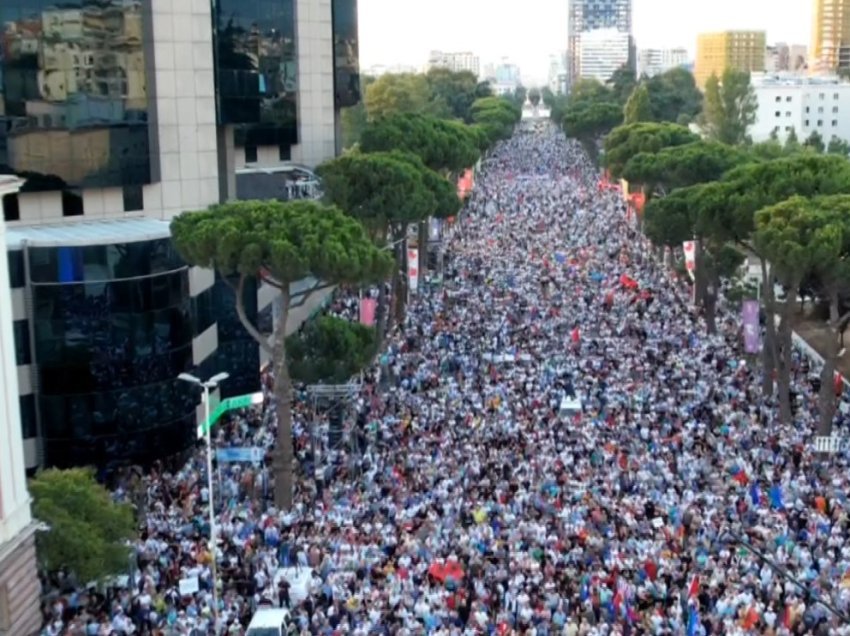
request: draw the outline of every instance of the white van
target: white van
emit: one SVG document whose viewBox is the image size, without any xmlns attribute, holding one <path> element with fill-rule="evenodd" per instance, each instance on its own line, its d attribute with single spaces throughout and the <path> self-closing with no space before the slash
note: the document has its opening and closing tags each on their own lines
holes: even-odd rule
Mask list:
<svg viewBox="0 0 850 636">
<path fill-rule="evenodd" d="M 298 631 L 297 627 L 291 617 L 289 610 L 281 608 L 261 608 L 257 610 L 252 618 L 245 636 L 290 636 L 296 634 Z"/>
</svg>

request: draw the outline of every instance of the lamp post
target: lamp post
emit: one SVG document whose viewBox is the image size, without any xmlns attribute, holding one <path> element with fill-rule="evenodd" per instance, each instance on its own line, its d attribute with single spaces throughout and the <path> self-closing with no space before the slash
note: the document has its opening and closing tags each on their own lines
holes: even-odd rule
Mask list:
<svg viewBox="0 0 850 636">
<path fill-rule="evenodd" d="M 215 389 L 223 381 L 229 377 L 228 372 L 221 372 L 204 381 L 188 373 L 180 373 L 177 379 L 202 387 L 205 418 L 204 423 L 204 433 L 206 449 L 209 525 L 210 529 L 211 577 L 212 577 L 213 613 L 214 629 L 217 629 L 218 619 L 218 601 L 217 578 L 216 550 L 217 536 L 214 506 L 215 500 L 213 486 L 212 459 L 213 455 L 210 418 L 210 391 Z"/>
</svg>

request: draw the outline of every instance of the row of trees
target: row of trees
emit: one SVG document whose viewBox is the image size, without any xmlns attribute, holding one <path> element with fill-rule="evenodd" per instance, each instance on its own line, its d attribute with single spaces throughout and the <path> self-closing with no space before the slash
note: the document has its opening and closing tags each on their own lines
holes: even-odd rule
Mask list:
<svg viewBox="0 0 850 636">
<path fill-rule="evenodd" d="M 703 138 L 676 124 L 640 122 L 616 127 L 605 139 L 604 163 L 614 177 L 625 179 L 643 190 L 647 199 L 643 228 L 655 245 L 678 249 L 685 240 L 696 239 L 696 296 L 705 313 L 709 329 L 713 329 L 715 306 L 721 280 L 732 275 L 746 255 L 758 258 L 762 266 L 766 337 L 763 349 L 764 391 L 771 396 L 777 383 L 782 418 L 791 421 L 790 390 L 793 310 L 798 290 L 805 284 L 829 304 L 829 323 L 835 337 L 831 338 L 821 379 L 821 431 L 829 432 L 836 408 L 832 379 L 839 348 L 838 331 L 848 316 L 841 316 L 847 262 L 850 255 L 850 161 L 844 156 L 825 154 L 803 144 L 730 144 Z M 775 299 L 772 282 L 777 281 L 787 290 L 784 300 Z"/>
</svg>

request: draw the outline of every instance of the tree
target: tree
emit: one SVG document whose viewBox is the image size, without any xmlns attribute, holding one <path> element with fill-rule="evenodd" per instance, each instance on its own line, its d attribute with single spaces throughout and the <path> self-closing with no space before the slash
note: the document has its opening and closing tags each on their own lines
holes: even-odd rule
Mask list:
<svg viewBox="0 0 850 636">
<path fill-rule="evenodd" d="M 644 185 L 649 195 L 659 187 L 663 193 L 695 184 L 718 180 L 730 169 L 751 160 L 750 155 L 739 148 L 716 142 L 699 140 L 682 146 L 665 147 L 658 152 L 641 152 L 631 157 L 623 168 L 622 175 L 627 181 Z"/>
<path fill-rule="evenodd" d="M 795 128 L 792 128 L 785 141 L 783 148 L 784 154 L 788 155 L 798 153 L 802 147 L 799 141 Z"/>
<path fill-rule="evenodd" d="M 644 81 L 649 93 L 653 121 L 667 121 L 687 125 L 701 112 L 703 97 L 696 85 L 693 74 L 684 68 L 675 68 Z"/>
<path fill-rule="evenodd" d="M 520 121 L 522 114 L 521 109 L 505 98 L 497 97 L 485 97 L 475 101 L 471 108 L 471 118 L 474 123 L 480 126 L 486 135 L 491 145 L 499 140 L 509 138 L 513 133 L 515 125 Z"/>
<path fill-rule="evenodd" d="M 803 145 L 813 150 L 818 153 L 823 153 L 826 147 L 823 140 L 822 136 L 815 129 L 805 141 Z"/>
<path fill-rule="evenodd" d="M 598 158 L 598 139 L 622 122 L 622 107 L 616 103 L 604 102 L 595 105 L 589 104 L 568 105 L 563 121 L 563 126 L 566 134 L 578 140 L 595 162 Z"/>
<path fill-rule="evenodd" d="M 307 322 L 302 329 L 287 338 L 290 374 L 295 381 L 307 384 L 327 383 L 332 384 L 341 384 L 347 382 L 368 365 L 377 353 L 379 345 L 374 328 L 333 316 L 322 316 Z"/>
<path fill-rule="evenodd" d="M 626 164 L 632 157 L 642 152 L 658 152 L 665 148 L 685 145 L 698 141 L 699 137 L 684 127 L 668 123 L 641 122 L 617 127 L 608 134 L 604 141 L 605 155 L 605 164 L 614 178 L 621 178 Z"/>
<path fill-rule="evenodd" d="M 358 143 L 363 130 L 367 124 L 368 117 L 366 110 L 365 100 L 362 100 L 354 106 L 343 108 L 340 111 L 340 122 L 342 138 L 342 148 L 349 148 Z M 375 78 L 370 76 L 361 76 L 361 83 L 362 90 L 366 91 L 371 84 L 375 81 Z"/>
<path fill-rule="evenodd" d="M 512 94 L 511 99 L 512 103 L 517 107 L 521 109 L 526 100 L 527 94 L 527 89 L 522 86 L 517 86 L 514 90 Z"/>
<path fill-rule="evenodd" d="M 133 511 L 130 505 L 116 503 L 107 489 L 96 482 L 93 469 L 76 468 L 67 470 L 50 469 L 39 472 L 28 484 L 33 500 L 33 515 L 48 526 L 50 530 L 36 534 L 37 552 L 41 567 L 50 573 L 65 568 L 81 583 L 128 572 L 131 550 L 127 542 L 136 536 Z"/>
<path fill-rule="evenodd" d="M 367 115 L 370 120 L 401 112 L 408 113 L 421 113 L 430 112 L 435 106 L 432 100 L 432 95 L 426 77 L 420 74 L 403 73 L 405 74 L 384 74 L 366 87 L 364 99 Z"/>
<path fill-rule="evenodd" d="M 830 154 L 840 155 L 844 157 L 850 157 L 850 143 L 835 136 L 833 136 L 828 143 L 826 151 Z"/>
<path fill-rule="evenodd" d="M 720 79 L 715 75 L 710 76 L 706 84 L 701 124 L 709 138 L 728 144 L 741 144 L 746 140 L 748 128 L 754 123 L 757 106 L 757 100 L 750 82 L 749 73 L 726 69 Z"/>
<path fill-rule="evenodd" d="M 632 92 L 624 107 L 624 125 L 650 121 L 653 120 L 650 96 L 647 86 L 644 84 L 639 84 Z"/>
<path fill-rule="evenodd" d="M 471 114 L 470 110 L 473 103 L 478 97 L 479 87 L 476 75 L 469 71 L 462 71 L 456 72 L 446 68 L 437 67 L 429 70 L 425 78 L 431 94 L 432 103 L 445 105 L 445 116 L 469 122 Z"/>
<path fill-rule="evenodd" d="M 533 107 L 537 107 L 541 100 L 541 91 L 537 88 L 532 88 L 528 94 L 528 99 Z"/>
<path fill-rule="evenodd" d="M 274 463 L 275 485 L 275 504 L 280 509 L 290 509 L 292 502 L 293 452 L 291 398 L 292 385 L 289 373 L 285 334 L 290 308 L 290 284 L 311 276 L 327 285 L 381 282 L 393 267 L 390 255 L 375 246 L 359 223 L 336 208 L 309 201 L 244 201 L 211 206 L 208 210 L 182 214 L 171 221 L 171 231 L 177 251 L 191 265 L 215 269 L 234 291 L 237 314 L 244 328 L 271 357 L 274 369 L 276 405 L 278 418 L 277 446 Z M 261 279 L 280 290 L 280 316 L 273 333 L 273 345 L 269 343 L 247 317 L 244 305 L 244 292 L 246 281 Z"/>
<path fill-rule="evenodd" d="M 620 105 L 624 105 L 627 100 L 638 83 L 636 73 L 627 63 L 617 69 L 607 81 L 606 84 L 612 92 L 615 99 Z"/>
</svg>

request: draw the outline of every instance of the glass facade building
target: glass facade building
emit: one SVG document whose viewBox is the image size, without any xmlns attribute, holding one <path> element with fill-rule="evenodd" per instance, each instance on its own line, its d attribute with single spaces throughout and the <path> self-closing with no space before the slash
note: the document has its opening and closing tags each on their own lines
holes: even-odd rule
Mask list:
<svg viewBox="0 0 850 636">
<path fill-rule="evenodd" d="M 151 158 L 148 119 L 147 58 L 143 44 L 147 20 L 142 0 L 80 0 L 58 3 L 52 0 L 2 0 L 0 8 L 0 173 L 13 173 L 27 179 L 22 190 L 73 190 L 85 187 L 109 187 L 144 184 L 151 182 Z"/>
<path fill-rule="evenodd" d="M 357 5 L 357 0 L 332 0 L 332 11 L 335 108 L 353 107 L 361 101 L 361 90 L 359 70 L 359 45 Z"/>
<path fill-rule="evenodd" d="M 213 4 L 213 31 L 218 118 L 219 124 L 231 124 L 235 126 L 235 144 L 239 146 L 292 145 L 298 142 L 297 102 L 297 59 L 295 29 L 294 0 L 216 0 Z"/>
</svg>

